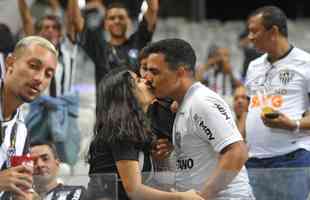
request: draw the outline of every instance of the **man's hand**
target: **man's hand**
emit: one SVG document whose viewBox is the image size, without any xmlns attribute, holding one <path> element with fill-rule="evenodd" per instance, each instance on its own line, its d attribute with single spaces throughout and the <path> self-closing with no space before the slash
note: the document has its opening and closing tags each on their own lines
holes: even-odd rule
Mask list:
<svg viewBox="0 0 310 200">
<path fill-rule="evenodd" d="M 0 190 L 3 191 L 9 191 L 22 196 L 27 197 L 27 193 L 20 188 L 25 188 L 26 190 L 30 188 L 32 188 L 33 179 L 32 178 L 32 168 L 24 165 L 19 165 L 21 166 L 14 167 L 1 171 L 0 172 Z"/>
<path fill-rule="evenodd" d="M 170 143 L 168 139 L 158 139 L 154 145 L 152 149 L 152 156 L 157 160 L 162 160 L 168 158 L 173 149 L 173 145 Z"/>
<path fill-rule="evenodd" d="M 292 120 L 287 117 L 287 116 L 282 113 L 279 112 L 279 116 L 278 117 L 273 119 L 269 118 L 266 117 L 265 114 L 262 113 L 261 116 L 261 118 L 265 126 L 272 128 L 276 128 L 290 130 L 292 131 L 295 130 L 296 126 L 296 123 Z"/>
</svg>

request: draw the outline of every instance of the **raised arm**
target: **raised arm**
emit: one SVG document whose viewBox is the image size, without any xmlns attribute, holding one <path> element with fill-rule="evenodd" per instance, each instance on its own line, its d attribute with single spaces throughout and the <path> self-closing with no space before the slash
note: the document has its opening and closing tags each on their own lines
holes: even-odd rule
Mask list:
<svg viewBox="0 0 310 200">
<path fill-rule="evenodd" d="M 157 22 L 157 18 L 159 7 L 159 0 L 147 0 L 148 8 L 144 16 L 148 24 L 148 29 L 151 33 L 152 32 L 156 29 L 155 28 Z"/>
<path fill-rule="evenodd" d="M 21 17 L 23 25 L 23 29 L 26 36 L 35 34 L 34 33 L 34 30 L 33 19 L 29 8 L 25 0 L 18 0 L 18 4 L 19 10 Z"/>
<path fill-rule="evenodd" d="M 85 21 L 82 15 L 79 7 L 78 4 L 77 0 L 69 0 L 68 3 L 67 12 L 68 18 L 70 25 L 74 26 L 74 30 L 77 32 L 81 32 L 83 30 Z"/>
<path fill-rule="evenodd" d="M 128 160 L 121 160 L 116 162 L 117 168 L 122 181 L 123 186 L 128 196 L 133 200 L 155 200 L 159 199 L 166 200 L 203 200 L 203 198 L 199 196 L 196 192 L 192 191 L 182 192 L 167 192 L 158 190 L 142 184 L 142 179 L 139 167 L 138 161 Z"/>
<path fill-rule="evenodd" d="M 67 21 L 66 22 L 66 26 L 67 34 L 69 37 L 71 41 L 76 41 L 76 34 L 83 31 L 84 25 L 84 19 L 82 16 L 77 0 L 69 0 L 68 3 L 66 10 L 65 16 Z"/>
</svg>

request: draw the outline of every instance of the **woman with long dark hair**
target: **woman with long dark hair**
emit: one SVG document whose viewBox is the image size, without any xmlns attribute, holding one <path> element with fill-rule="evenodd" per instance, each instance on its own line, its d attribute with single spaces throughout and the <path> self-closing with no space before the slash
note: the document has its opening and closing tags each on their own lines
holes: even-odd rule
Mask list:
<svg viewBox="0 0 310 200">
<path fill-rule="evenodd" d="M 195 191 L 179 192 L 166 192 L 155 189 L 142 184 L 142 179 L 141 172 L 147 171 L 151 171 L 152 166 L 149 158 L 151 146 L 153 139 L 152 133 L 149 130 L 149 121 L 146 117 L 145 113 L 150 103 L 154 100 L 154 96 L 150 93 L 147 87 L 136 74 L 124 68 L 114 70 L 107 74 L 100 84 L 98 90 L 98 99 L 96 111 L 96 120 L 93 139 L 90 147 L 88 160 L 90 165 L 90 182 L 88 186 L 88 199 L 109 198 L 114 199 L 117 194 L 119 200 L 136 199 L 142 200 L 175 199 L 203 200 Z M 118 177 L 117 186 L 116 188 L 114 182 L 103 174 L 116 173 Z"/>
</svg>

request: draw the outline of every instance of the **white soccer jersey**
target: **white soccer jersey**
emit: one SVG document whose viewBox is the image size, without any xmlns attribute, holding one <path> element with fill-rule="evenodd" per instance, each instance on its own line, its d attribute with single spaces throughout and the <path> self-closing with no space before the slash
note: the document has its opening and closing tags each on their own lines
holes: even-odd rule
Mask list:
<svg viewBox="0 0 310 200">
<path fill-rule="evenodd" d="M 310 55 L 298 48 L 293 48 L 288 55 L 272 64 L 267 59 L 267 53 L 250 63 L 247 75 L 246 85 L 251 98 L 246 123 L 246 135 L 250 150 L 250 156 L 260 158 L 272 157 L 286 154 L 300 148 L 310 150 L 310 135 L 306 131 L 302 131 L 298 134 L 288 130 L 271 128 L 265 126 L 261 119 L 262 107 L 269 106 L 283 113 L 293 120 L 297 120 L 302 118 L 302 114 L 309 108 L 310 76 Z"/>
<path fill-rule="evenodd" d="M 1 131 L 0 135 L 1 139 L 0 146 L 0 170 L 6 167 L 5 163 L 8 158 L 8 151 L 9 149 L 14 149 L 14 154 L 17 155 L 22 155 L 28 150 L 24 148 L 28 145 L 29 139 L 27 136 L 27 130 L 23 120 L 24 120 L 22 115 L 20 109 L 17 109 L 12 118 L 8 121 L 3 121 L 2 107 L 2 103 L 0 99 L 0 119 Z M 1 91 L 3 88 L 2 81 L 0 78 L 0 94 L 2 93 Z M 13 148 L 13 143 L 15 144 Z"/>
<path fill-rule="evenodd" d="M 176 175 L 176 185 L 179 190 L 185 190 L 192 189 L 201 190 L 209 177 L 214 170 L 218 161 L 219 152 L 228 145 L 243 139 L 236 126 L 230 110 L 227 104 L 215 93 L 200 83 L 194 83 L 187 92 L 178 110 L 174 124 L 173 133 L 173 141 L 175 148 L 177 170 Z M 235 178 L 225 189 L 220 192 L 218 197 L 250 197 L 251 191 L 247 174 L 245 167 L 243 167 L 239 174 Z"/>
<path fill-rule="evenodd" d="M 13 155 L 22 155 L 26 152 L 25 146 L 27 146 L 29 141 L 26 140 L 28 140 L 27 135 L 27 130 L 23 120 L 23 118 L 20 113 L 20 109 L 19 111 L 18 109 L 14 117 L 9 121 L 2 122 L 2 127 L 4 130 L 3 142 L 0 147 L 0 171 L 3 166 L 8 158 L 8 151 L 12 144 L 13 135 L 15 134 L 15 140 L 14 138 L 15 147 L 14 145 L 15 150 L 15 154 Z"/>
</svg>

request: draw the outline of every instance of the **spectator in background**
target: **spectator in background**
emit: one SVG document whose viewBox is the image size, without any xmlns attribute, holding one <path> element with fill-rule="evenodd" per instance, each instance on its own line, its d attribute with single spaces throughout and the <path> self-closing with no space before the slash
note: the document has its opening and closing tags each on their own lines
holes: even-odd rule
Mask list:
<svg viewBox="0 0 310 200">
<path fill-rule="evenodd" d="M 25 0 L 19 0 L 18 2 L 20 15 L 21 15 L 25 34 L 30 35 L 34 34 L 44 37 L 53 43 L 57 48 L 59 52 L 58 63 L 58 67 L 55 76 L 52 80 L 48 88 L 43 95 L 30 105 L 30 110 L 26 118 L 26 122 L 32 136 L 31 138 L 32 142 L 37 141 L 53 141 L 57 148 L 61 161 L 73 165 L 77 162 L 80 146 L 80 132 L 77 121 L 79 106 L 79 97 L 76 91 L 73 90 L 73 84 L 75 76 L 77 45 L 75 42 L 75 31 L 76 27 L 75 20 L 70 18 L 65 31 L 60 19 L 60 18 L 54 15 L 46 15 L 36 21 L 35 24 L 29 8 L 27 5 Z M 68 6 L 77 6 L 75 0 L 69 0 Z"/>
<path fill-rule="evenodd" d="M 78 30 L 82 31 L 81 36 L 79 41 L 84 49 L 93 61 L 95 65 L 95 77 L 97 86 L 104 75 L 112 69 L 121 66 L 125 64 L 134 70 L 138 70 L 138 64 L 137 60 L 139 51 L 149 42 L 151 41 L 153 33 L 154 32 L 157 20 L 157 14 L 159 7 L 159 0 L 147 0 L 148 8 L 144 15 L 143 20 L 139 23 L 138 27 L 130 37 L 127 37 L 128 25 L 129 20 L 130 20 L 128 12 L 125 6 L 120 3 L 112 3 L 107 6 L 104 17 L 103 22 L 101 21 L 95 22 L 89 19 L 89 14 L 94 13 L 90 10 L 85 10 L 86 17 L 82 19 L 78 9 L 71 12 L 73 18 L 80 19 L 78 23 L 79 25 Z M 99 7 L 98 10 L 105 10 Z M 108 33 L 109 39 L 106 38 Z"/>
<path fill-rule="evenodd" d="M 242 72 L 241 76 L 242 80 L 244 80 L 246 75 L 247 70 L 250 62 L 263 54 L 256 50 L 253 43 L 249 40 L 248 36 L 249 32 L 247 28 L 245 30 L 240 33 L 238 38 L 239 42 L 239 47 L 241 48 L 243 55 L 243 59 Z"/>
<path fill-rule="evenodd" d="M 94 200 L 108 198 L 108 199 L 137 200 L 149 200 L 168 199 L 175 200 L 179 199 L 186 200 L 203 200 L 200 196 L 193 191 L 181 192 L 165 192 L 147 186 L 142 183 L 142 172 L 149 172 L 153 169 L 150 160 L 150 154 L 153 138 L 146 115 L 149 104 L 156 98 L 151 93 L 145 84 L 135 73 L 128 71 L 127 65 L 124 68 L 117 68 L 109 72 L 102 80 L 98 88 L 98 103 L 96 111 L 96 121 L 94 129 L 94 135 L 89 149 L 90 179 L 88 187 L 88 199 Z M 111 173 L 117 175 L 115 178 L 111 177 Z"/>
<path fill-rule="evenodd" d="M 247 167 L 254 170 L 249 170 L 250 178 L 257 199 L 267 199 L 271 200 L 280 199 L 284 200 L 301 199 L 306 199 L 310 189 L 309 171 L 302 168 L 306 167 L 310 167 L 310 138 L 309 134 L 310 124 L 310 115 L 304 115 L 310 106 L 309 94 L 310 92 L 310 54 L 292 45 L 288 39 L 288 35 L 287 18 L 285 14 L 280 8 L 273 6 L 265 6 L 258 9 L 251 13 L 247 21 L 249 32 L 249 38 L 256 48 L 264 54 L 250 63 L 247 73 L 246 85 L 249 90 L 250 100 L 250 104 L 246 120 L 246 136 L 249 147 L 251 157 L 247 162 Z"/>
<path fill-rule="evenodd" d="M 235 118 L 236 124 L 239 130 L 239 131 L 243 137 L 244 141 L 246 137 L 245 128 L 245 123 L 246 117 L 248 110 L 249 103 L 249 99 L 246 92 L 246 88 L 244 86 L 240 86 L 235 89 L 233 103 L 233 109 L 235 114 Z"/>
<path fill-rule="evenodd" d="M 215 45 L 210 47 L 208 56 L 207 61 L 207 65 L 203 66 L 205 67 L 204 73 L 199 70 L 199 73 L 203 73 L 201 77 L 204 84 L 224 98 L 230 106 L 232 102 L 232 96 L 235 88 L 242 84 L 241 83 L 233 72 L 233 68 L 230 61 L 230 52 L 228 48 L 220 47 Z"/>
<path fill-rule="evenodd" d="M 34 159 L 34 167 L 33 178 L 35 191 L 42 200 L 81 200 L 85 198 L 85 188 L 82 186 L 73 186 L 65 185 L 59 181 L 57 178 L 59 170 L 60 162 L 55 145 L 52 143 L 43 143 L 37 142 L 39 143 L 30 143 L 31 151 L 30 149 L 31 155 Z"/>
<path fill-rule="evenodd" d="M 13 50 L 15 45 L 15 41 L 11 32 L 8 26 L 5 24 L 0 23 L 0 77 L 2 78 L 4 77 L 5 69 L 5 60 L 9 53 L 11 53 Z"/>
<path fill-rule="evenodd" d="M 54 46 L 50 42 L 43 38 L 35 36 L 30 36 L 22 39 L 18 42 L 12 54 L 7 57 L 6 62 L 6 72 L 4 78 L 0 83 L 0 88 L 1 94 L 0 105 L 0 143 L 1 147 L 0 156 L 0 198 L 3 200 L 10 199 L 10 191 L 15 195 L 27 196 L 25 192 L 19 188 L 21 186 L 28 189 L 32 187 L 32 170 L 25 167 L 24 165 L 10 168 L 10 163 L 9 161 L 12 156 L 19 156 L 24 155 L 29 152 L 29 142 L 30 136 L 27 131 L 20 109 L 21 105 L 26 102 L 30 102 L 34 100 L 43 92 L 50 82 L 55 73 L 57 66 L 57 52 Z"/>
</svg>

